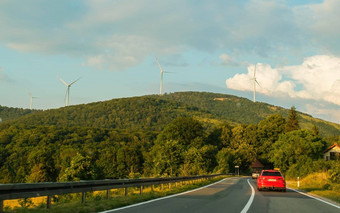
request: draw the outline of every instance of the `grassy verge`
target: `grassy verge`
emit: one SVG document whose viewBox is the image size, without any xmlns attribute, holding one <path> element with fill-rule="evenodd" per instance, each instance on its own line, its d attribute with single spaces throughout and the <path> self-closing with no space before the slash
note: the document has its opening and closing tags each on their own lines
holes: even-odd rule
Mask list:
<svg viewBox="0 0 340 213">
<path fill-rule="evenodd" d="M 297 186 L 297 181 L 295 180 L 291 180 L 287 181 L 287 186 L 291 188 L 297 189 L 302 191 L 324 197 L 334 201 L 340 203 L 340 184 L 335 184 L 330 181 L 327 172 L 322 172 L 324 173 L 315 173 L 311 174 L 306 177 L 301 179 L 300 182 L 300 187 Z"/>
<path fill-rule="evenodd" d="M 161 186 L 155 186 L 154 191 L 151 190 L 151 186 L 143 189 L 143 194 L 139 194 L 139 188 L 129 188 L 129 195 L 125 197 L 124 193 L 124 189 L 119 189 L 111 190 L 111 199 L 107 200 L 106 197 L 106 191 L 87 193 L 86 203 L 84 204 L 81 203 L 81 194 L 71 194 L 59 196 L 57 197 L 57 201 L 53 203 L 51 209 L 46 209 L 46 204 L 42 203 L 37 206 L 18 207 L 12 208 L 14 209 L 5 208 L 5 212 L 64 212 L 62 213 L 74 212 L 76 213 L 97 212 L 117 208 L 145 201 L 170 195 L 179 193 L 201 187 L 220 180 L 226 177 L 226 176 L 208 180 L 204 180 L 200 182 L 196 182 L 189 185 L 178 185 L 176 188 L 175 184 L 171 184 L 171 189 L 169 189 L 168 184 L 164 184 L 162 191 Z"/>
</svg>

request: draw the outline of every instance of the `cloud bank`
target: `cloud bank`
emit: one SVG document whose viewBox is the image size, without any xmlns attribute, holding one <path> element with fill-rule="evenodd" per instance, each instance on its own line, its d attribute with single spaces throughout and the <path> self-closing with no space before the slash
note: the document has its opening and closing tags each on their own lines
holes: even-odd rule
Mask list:
<svg viewBox="0 0 340 213">
<path fill-rule="evenodd" d="M 298 53 L 302 54 L 311 50 L 316 50 L 320 53 L 340 55 L 340 44 L 338 40 L 340 33 L 340 12 L 340 0 L 327 0 L 317 4 L 292 5 L 282 0 L 278 1 L 258 0 L 230 1 L 187 1 L 171 0 L 167 1 L 145 0 L 127 0 L 123 1 L 97 0 L 72 1 L 64 0 L 54 1 L 32 0 L 23 1 L 3 0 L 0 3 L 0 26 L 2 30 L 0 37 L 0 44 L 19 51 L 32 52 L 43 54 L 59 54 L 84 58 L 84 64 L 102 69 L 121 70 L 140 64 L 149 55 L 169 55 L 178 54 L 188 50 L 204 51 L 210 53 L 226 49 L 241 54 L 251 54 L 263 57 L 278 57 L 283 52 Z M 292 85 L 281 84 L 282 87 L 291 87 Z M 336 83 L 333 90 L 337 89 Z"/>
<path fill-rule="evenodd" d="M 318 56 L 309 57 L 304 60 L 302 64 L 293 66 L 286 66 L 273 68 L 269 65 L 265 64 L 257 64 L 256 77 L 257 80 L 261 86 L 257 86 L 257 92 L 270 96 L 288 96 L 292 98 L 298 98 L 315 100 L 329 102 L 340 106 L 340 57 L 321 55 L 316 55 Z M 250 65 L 248 68 L 248 73 L 242 74 L 237 74 L 231 78 L 227 79 L 226 82 L 227 87 L 234 90 L 249 91 L 253 91 L 253 77 L 255 65 Z"/>
</svg>

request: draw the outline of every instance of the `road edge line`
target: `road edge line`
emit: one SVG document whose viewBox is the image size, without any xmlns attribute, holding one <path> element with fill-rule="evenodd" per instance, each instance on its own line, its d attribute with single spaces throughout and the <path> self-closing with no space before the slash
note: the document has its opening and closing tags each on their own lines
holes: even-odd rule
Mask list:
<svg viewBox="0 0 340 213">
<path fill-rule="evenodd" d="M 247 181 L 250 187 L 251 187 L 252 193 L 247 203 L 243 209 L 242 209 L 241 213 L 246 213 L 249 209 L 254 199 L 255 195 L 255 190 L 254 188 L 250 183 L 248 178 Z"/>
<path fill-rule="evenodd" d="M 340 209 L 340 206 L 337 205 L 321 199 L 305 193 L 292 188 L 286 187 L 289 189 L 301 194 L 306 196 L 317 200 L 325 203 L 332 206 L 337 208 Z"/>
<path fill-rule="evenodd" d="M 229 178 L 225 178 L 219 181 L 205 186 L 188 191 L 182 192 L 180 193 L 167 196 L 154 199 L 146 201 L 143 202 L 130 205 L 118 208 L 109 210 L 106 210 L 99 213 L 108 213 L 125 209 L 133 207 L 142 205 L 153 202 L 157 201 L 174 197 L 189 193 L 206 188 L 213 185 L 217 184 Z"/>
</svg>

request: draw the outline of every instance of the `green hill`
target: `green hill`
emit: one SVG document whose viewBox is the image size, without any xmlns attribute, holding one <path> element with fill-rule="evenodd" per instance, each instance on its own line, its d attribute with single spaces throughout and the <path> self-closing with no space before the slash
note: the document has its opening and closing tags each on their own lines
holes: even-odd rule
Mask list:
<svg viewBox="0 0 340 213">
<path fill-rule="evenodd" d="M 272 114 L 280 114 L 287 119 L 289 110 L 281 107 L 259 102 L 254 103 L 248 99 L 230 95 L 204 92 L 179 92 L 176 93 L 165 95 L 161 97 L 163 99 L 177 101 L 188 105 L 196 107 L 202 111 L 206 112 L 216 119 L 222 120 L 238 124 L 256 124 L 267 117 Z M 302 128 L 311 129 L 313 125 L 316 125 L 322 136 L 336 136 L 340 135 L 340 125 L 320 119 L 314 118 L 308 114 L 299 112 L 300 125 Z"/>
<path fill-rule="evenodd" d="M 194 175 L 211 173 L 232 172 L 236 164 L 246 172 L 256 156 L 267 168 L 279 167 L 287 170 L 293 164 L 291 172 L 304 167 L 297 163 L 309 163 L 310 169 L 314 165 L 312 161 L 322 159 L 322 153 L 329 144 L 315 132 L 303 130 L 285 132 L 285 121 L 280 114 L 287 118 L 289 110 L 264 103 L 254 103 L 247 99 L 229 95 L 201 92 L 180 92 L 161 96 L 153 95 L 119 99 L 34 112 L 24 110 L 20 113 L 16 113 L 16 118 L 6 120 L 0 123 L 0 183 L 71 181 L 114 178 L 125 178 L 186 175 Z M 320 133 L 335 142 L 339 140 L 340 125 L 313 118 L 308 114 L 298 113 L 301 128 L 312 128 L 314 123 L 318 128 Z M 283 159 L 291 164 L 283 164 L 276 159 Z M 322 164 L 316 164 L 315 168 L 327 168 Z M 281 149 L 287 151 L 282 153 L 277 151 Z M 273 158 L 273 153 L 281 155 Z M 238 125 L 240 124 L 259 124 L 257 125 Z"/>
<path fill-rule="evenodd" d="M 0 106 L 0 121 L 6 121 L 18 118 L 31 113 L 34 112 L 38 111 L 39 110 L 34 110 L 18 108 L 14 108 L 10 107 Z"/>
<path fill-rule="evenodd" d="M 66 107 L 32 113 L 17 118 L 3 123 L 7 123 L 26 126 L 31 126 L 50 125 L 68 127 L 88 127 L 116 129 L 125 129 L 136 130 L 140 129 L 158 131 L 162 130 L 164 126 L 171 122 L 174 118 L 182 116 L 191 116 L 202 122 L 204 125 L 211 126 L 217 125 L 222 123 L 239 124 L 256 124 L 267 117 L 272 114 L 280 114 L 286 118 L 290 110 L 260 102 L 254 103 L 247 99 L 229 95 L 203 92 L 178 92 L 176 93 L 166 94 L 162 96 L 152 95 L 138 97 L 114 99 L 107 101 Z M 314 118 L 307 114 L 299 113 L 301 127 L 310 129 L 315 124 L 323 136 L 329 136 L 340 135 L 340 125 Z"/>
</svg>

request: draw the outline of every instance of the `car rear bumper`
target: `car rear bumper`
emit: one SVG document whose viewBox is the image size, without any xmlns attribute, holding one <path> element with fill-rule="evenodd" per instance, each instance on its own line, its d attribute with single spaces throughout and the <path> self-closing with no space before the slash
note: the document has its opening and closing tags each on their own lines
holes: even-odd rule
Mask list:
<svg viewBox="0 0 340 213">
<path fill-rule="evenodd" d="M 265 189 L 286 189 L 286 187 L 285 183 L 281 183 L 275 182 L 276 183 L 270 182 L 264 182 L 266 183 L 262 183 L 258 184 L 258 188 Z"/>
<path fill-rule="evenodd" d="M 262 186 L 258 188 L 262 189 L 275 190 L 286 190 L 286 189 L 285 185 L 284 187 L 272 186 Z"/>
</svg>

